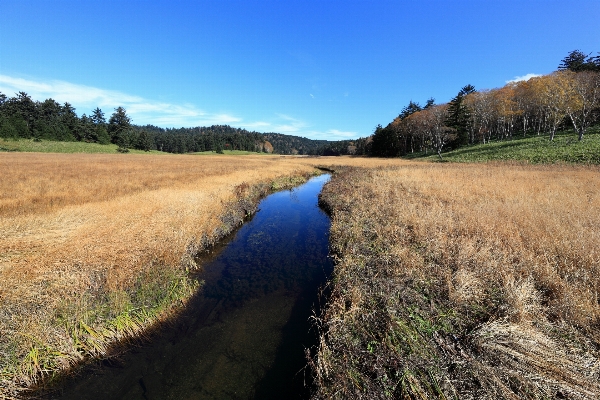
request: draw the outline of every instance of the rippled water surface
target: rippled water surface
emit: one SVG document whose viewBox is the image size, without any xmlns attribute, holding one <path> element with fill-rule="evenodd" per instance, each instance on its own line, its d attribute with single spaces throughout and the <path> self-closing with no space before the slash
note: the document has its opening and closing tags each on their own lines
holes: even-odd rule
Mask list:
<svg viewBox="0 0 600 400">
<path fill-rule="evenodd" d="M 303 369 L 306 363 L 304 349 L 316 344 L 316 332 L 312 331 L 309 319 L 318 301 L 318 291 L 333 268 L 328 255 L 329 218 L 317 207 L 317 195 L 330 176 L 322 175 L 291 191 L 277 192 L 260 202 L 258 213 L 236 233 L 228 244 L 220 249 L 199 278 L 205 281 L 204 289 L 174 325 L 163 330 L 149 343 L 136 348 L 120 358 L 87 369 L 83 376 L 70 383 L 54 397 L 68 399 L 295 399 L 306 398 L 309 372 Z"/>
</svg>

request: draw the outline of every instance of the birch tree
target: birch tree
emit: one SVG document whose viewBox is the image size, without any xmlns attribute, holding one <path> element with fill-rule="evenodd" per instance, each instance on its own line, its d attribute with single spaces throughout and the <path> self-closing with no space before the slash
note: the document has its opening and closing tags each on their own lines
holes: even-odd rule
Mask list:
<svg viewBox="0 0 600 400">
<path fill-rule="evenodd" d="M 581 141 L 587 129 L 594 121 L 593 115 L 600 104 L 600 73 L 592 71 L 582 71 L 571 75 L 572 94 L 573 98 L 567 111 L 574 128 L 578 134 L 578 140 Z"/>
<path fill-rule="evenodd" d="M 548 119 L 550 140 L 553 140 L 558 127 L 565 117 L 567 117 L 570 107 L 577 107 L 572 103 L 576 100 L 572 76 L 573 72 L 569 71 L 559 71 L 551 74 L 537 78 L 532 78 L 534 86 L 536 84 L 540 103 L 543 107 Z"/>
</svg>

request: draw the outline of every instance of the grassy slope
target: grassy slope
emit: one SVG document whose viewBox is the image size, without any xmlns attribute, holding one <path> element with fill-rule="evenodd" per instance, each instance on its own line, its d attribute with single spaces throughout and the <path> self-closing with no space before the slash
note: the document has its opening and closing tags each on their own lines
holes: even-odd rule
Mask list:
<svg viewBox="0 0 600 400">
<path fill-rule="evenodd" d="M 516 136 L 512 140 L 500 141 L 469 146 L 443 153 L 444 161 L 461 162 L 483 162 L 497 160 L 506 160 L 525 161 L 532 164 L 569 163 L 600 164 L 600 126 L 594 129 L 590 129 L 582 142 L 578 141 L 576 135 L 571 131 L 561 132 L 555 136 L 554 141 L 550 141 L 547 135 L 530 137 L 525 138 Z M 419 159 L 423 158 L 434 161 L 440 160 L 437 155 L 424 155 L 420 153 L 407 158 Z"/>
<path fill-rule="evenodd" d="M 16 140 L 0 138 L 0 152 L 30 152 L 53 153 L 78 153 L 101 154 L 108 154 L 117 153 L 117 145 L 112 144 L 104 145 L 95 143 L 77 142 L 41 141 L 37 142 L 31 139 L 22 139 Z M 165 154 L 157 151 L 146 152 L 132 149 L 129 153 L 138 154 Z"/>
<path fill-rule="evenodd" d="M 22 139 L 16 140 L 0 138 L 0 152 L 30 152 L 53 153 L 77 153 L 100 154 L 112 154 L 117 153 L 117 145 L 112 144 L 102 145 L 97 143 L 75 142 L 43 141 L 37 142 L 31 139 Z M 249 155 L 266 154 L 253 152 L 233 150 L 224 150 L 224 155 Z M 134 154 L 170 154 L 154 150 L 147 152 L 140 150 L 130 149 L 129 153 Z M 214 151 L 205 152 L 191 153 L 197 155 L 217 155 Z"/>
</svg>

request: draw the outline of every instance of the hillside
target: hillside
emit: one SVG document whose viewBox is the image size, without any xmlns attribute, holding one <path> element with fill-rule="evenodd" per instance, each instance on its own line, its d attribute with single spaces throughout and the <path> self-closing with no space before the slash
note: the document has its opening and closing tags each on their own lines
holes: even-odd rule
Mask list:
<svg viewBox="0 0 600 400">
<path fill-rule="evenodd" d="M 569 163 L 600 164 L 600 125 L 589 130 L 588 134 L 584 141 L 578 141 L 571 131 L 564 131 L 557 133 L 553 141 L 549 140 L 547 136 L 516 137 L 511 140 L 494 141 L 484 144 L 477 144 L 463 147 L 442 153 L 443 157 L 442 161 L 459 162 L 480 162 L 508 160 L 513 161 L 522 161 L 533 164 Z M 412 159 L 420 159 L 434 161 L 440 161 L 438 154 L 420 152 L 407 155 L 405 158 Z"/>
</svg>

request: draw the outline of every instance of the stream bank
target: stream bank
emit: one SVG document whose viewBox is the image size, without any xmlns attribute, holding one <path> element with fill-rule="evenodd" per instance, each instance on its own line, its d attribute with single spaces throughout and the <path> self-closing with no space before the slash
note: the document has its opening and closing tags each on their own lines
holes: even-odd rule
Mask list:
<svg viewBox="0 0 600 400">
<path fill-rule="evenodd" d="M 324 284 L 332 268 L 328 255 L 329 218 L 317 206 L 317 195 L 329 176 L 315 177 L 306 184 L 294 189 L 273 194 L 259 204 L 259 212 L 234 235 L 226 246 L 214 248 L 212 263 L 206 264 L 198 278 L 205 282 L 202 289 L 169 327 L 156 334 L 152 341 L 117 358 L 89 365 L 79 378 L 68 383 L 61 391 L 51 394 L 50 398 L 273 398 L 307 398 L 310 374 L 306 369 L 305 348 L 316 345 L 317 335 L 310 330 L 309 318 L 317 304 L 320 286 Z"/>
</svg>

